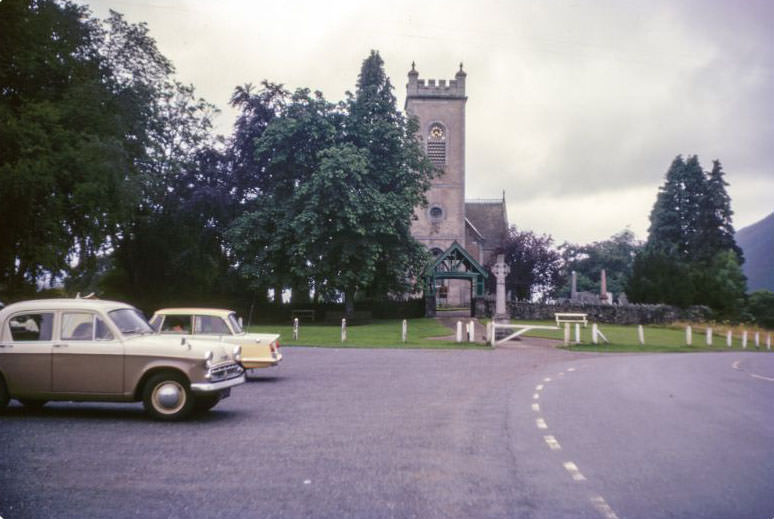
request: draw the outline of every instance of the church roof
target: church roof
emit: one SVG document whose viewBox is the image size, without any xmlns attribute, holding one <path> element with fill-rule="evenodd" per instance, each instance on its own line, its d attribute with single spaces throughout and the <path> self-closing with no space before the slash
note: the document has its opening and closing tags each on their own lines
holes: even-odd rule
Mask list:
<svg viewBox="0 0 774 519">
<path fill-rule="evenodd" d="M 507 234 L 508 226 L 506 206 L 504 198 L 503 199 L 471 200 L 466 200 L 465 205 L 465 217 L 473 229 L 487 241 L 487 248 L 499 246 L 502 242 Z"/>
</svg>

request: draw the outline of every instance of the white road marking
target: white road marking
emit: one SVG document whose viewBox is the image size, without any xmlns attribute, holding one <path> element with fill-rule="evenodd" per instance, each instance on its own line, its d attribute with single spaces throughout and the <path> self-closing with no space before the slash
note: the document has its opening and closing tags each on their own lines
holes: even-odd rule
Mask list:
<svg viewBox="0 0 774 519">
<path fill-rule="evenodd" d="M 538 400 L 540 395 L 538 393 L 534 393 L 536 394 L 533 394 L 533 399 L 537 400 L 537 398 Z"/>
<path fill-rule="evenodd" d="M 569 372 L 573 372 L 577 369 L 575 368 L 568 368 L 567 371 Z"/>
<path fill-rule="evenodd" d="M 536 386 L 535 390 L 537 391 L 541 391 L 544 387 L 544 385 L 542 384 L 540 384 Z"/>
<path fill-rule="evenodd" d="M 564 376 L 564 372 L 559 372 L 558 375 L 561 376 L 559 377 Z"/>
<path fill-rule="evenodd" d="M 540 418 L 536 419 L 536 424 L 539 429 L 546 429 L 548 428 L 546 423 L 543 418 Z"/>
<path fill-rule="evenodd" d="M 544 438 L 545 441 L 548 445 L 551 450 L 560 450 L 561 448 L 560 444 L 559 443 L 555 438 L 554 436 L 550 435 L 545 435 Z"/>
<path fill-rule="evenodd" d="M 310 485 L 311 484 L 311 480 L 307 480 L 309 479 L 303 481 L 305 482 L 302 482 L 306 485 Z"/>
<path fill-rule="evenodd" d="M 756 378 L 768 381 L 774 382 L 774 378 L 763 376 L 755 374 L 750 374 L 750 376 Z"/>
<path fill-rule="evenodd" d="M 601 496 L 596 496 L 590 498 L 592 504 L 602 515 L 606 519 L 618 519 L 618 517 L 611 508 Z"/>
<path fill-rule="evenodd" d="M 738 370 L 740 369 L 739 364 L 742 361 L 736 360 L 732 365 L 733 368 Z"/>
<path fill-rule="evenodd" d="M 585 481 L 586 479 L 579 470 L 577 466 L 572 462 L 564 462 L 564 467 L 572 476 L 573 480 L 578 481 Z"/>
<path fill-rule="evenodd" d="M 551 380 L 551 378 L 547 377 L 545 379 L 544 377 L 544 382 L 550 382 Z"/>
<path fill-rule="evenodd" d="M 533 411 L 538 412 L 540 411 L 540 407 L 538 403 L 533 403 L 531 407 Z"/>
</svg>

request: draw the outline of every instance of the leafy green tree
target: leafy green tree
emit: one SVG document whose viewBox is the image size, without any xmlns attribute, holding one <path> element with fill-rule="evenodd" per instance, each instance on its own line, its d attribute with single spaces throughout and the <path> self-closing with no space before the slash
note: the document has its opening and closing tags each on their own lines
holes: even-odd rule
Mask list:
<svg viewBox="0 0 774 519">
<path fill-rule="evenodd" d="M 629 298 L 633 301 L 641 303 L 662 304 L 669 304 L 681 307 L 687 307 L 694 303 L 696 291 L 692 271 L 689 265 L 668 252 L 646 245 L 644 249 L 638 253 L 634 260 L 631 277 L 627 285 L 626 292 Z"/>
<path fill-rule="evenodd" d="M 562 281 L 556 293 L 568 298 L 571 290 L 571 272 L 575 271 L 577 275 L 577 284 L 578 290 L 599 293 L 600 289 L 601 270 L 605 269 L 606 274 L 607 290 L 615 294 L 619 294 L 626 291 L 628 281 L 631 275 L 634 259 L 641 246 L 632 231 L 626 229 L 605 240 L 596 242 L 586 245 L 578 245 L 565 243 L 560 246 L 563 266 L 561 276 Z"/>
<path fill-rule="evenodd" d="M 755 322 L 769 329 L 774 329 L 774 292 L 766 290 L 759 290 L 750 294 L 747 306 L 747 310 L 752 316 Z"/>
</svg>

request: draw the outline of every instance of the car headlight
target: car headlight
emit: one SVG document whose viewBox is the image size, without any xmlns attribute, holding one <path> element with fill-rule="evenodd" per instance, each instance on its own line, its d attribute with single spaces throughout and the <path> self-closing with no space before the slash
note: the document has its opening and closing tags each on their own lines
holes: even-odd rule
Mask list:
<svg viewBox="0 0 774 519">
<path fill-rule="evenodd" d="M 213 351 L 209 350 L 205 353 L 205 359 L 204 357 L 205 365 L 209 369 L 212 365 L 212 361 L 214 357 Z"/>
<path fill-rule="evenodd" d="M 234 347 L 233 352 L 233 357 L 236 362 L 241 362 L 241 353 L 242 349 L 241 345 L 238 345 Z"/>
</svg>

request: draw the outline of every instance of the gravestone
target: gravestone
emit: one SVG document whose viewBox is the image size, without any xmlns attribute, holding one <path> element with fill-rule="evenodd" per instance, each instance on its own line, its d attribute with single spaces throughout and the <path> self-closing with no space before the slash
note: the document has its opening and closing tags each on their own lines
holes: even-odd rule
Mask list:
<svg viewBox="0 0 774 519">
<path fill-rule="evenodd" d="M 510 267 L 505 263 L 503 254 L 499 254 L 497 257 L 497 261 L 492 268 L 492 271 L 496 278 L 496 300 L 494 320 L 497 322 L 508 323 L 510 318 L 507 312 L 505 300 L 505 280 L 510 271 Z"/>
</svg>

